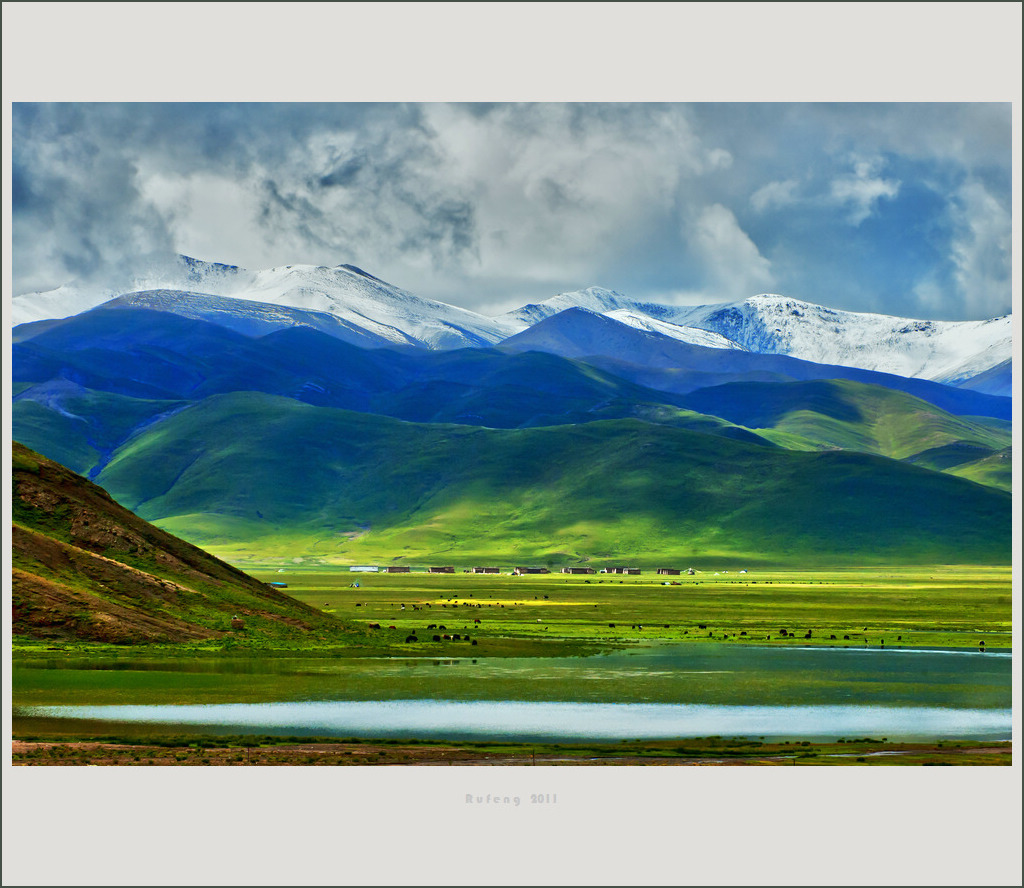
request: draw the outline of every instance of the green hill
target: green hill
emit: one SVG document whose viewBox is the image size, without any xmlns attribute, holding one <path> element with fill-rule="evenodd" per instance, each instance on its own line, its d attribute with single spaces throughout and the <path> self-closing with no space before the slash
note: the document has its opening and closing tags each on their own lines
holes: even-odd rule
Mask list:
<svg viewBox="0 0 1024 888">
<path fill-rule="evenodd" d="M 408 423 L 384 417 L 313 406 L 255 392 L 213 396 L 141 431 L 117 451 L 97 478 L 118 500 L 142 516 L 237 563 L 269 562 L 299 557 L 338 562 L 444 560 L 448 563 L 495 559 L 567 563 L 589 558 L 620 557 L 648 565 L 665 558 L 692 561 L 725 554 L 762 562 L 812 563 L 905 561 L 1006 563 L 1010 557 L 1010 496 L 1002 491 L 873 455 L 845 452 L 794 452 L 636 420 L 608 420 L 572 426 L 503 430 L 454 425 Z"/>
<path fill-rule="evenodd" d="M 15 442 L 12 451 L 12 557 L 13 561 L 12 630 L 15 637 L 116 643 L 205 641 L 233 645 L 260 644 L 275 640 L 340 641 L 358 634 L 341 623 L 151 525 L 113 501 L 105 491 L 58 464 Z"/>
<path fill-rule="evenodd" d="M 1014 473 L 1012 448 L 1004 449 L 980 456 L 976 459 L 966 460 L 942 471 L 964 478 L 968 478 L 981 484 L 987 484 L 992 488 L 1000 488 L 1006 491 L 1013 490 Z"/>
<path fill-rule="evenodd" d="M 841 449 L 875 454 L 910 461 L 927 468 L 959 474 L 956 467 L 967 460 L 949 454 L 969 454 L 971 460 L 982 459 L 1011 445 L 1012 425 L 1002 420 L 954 416 L 927 402 L 906 393 L 846 380 L 816 380 L 805 382 L 772 383 L 762 382 L 735 383 L 703 389 L 686 396 L 685 403 L 691 409 L 716 416 L 753 430 L 774 443 L 792 449 Z M 978 473 L 977 480 L 1009 491 L 1009 477 L 993 473 Z"/>
<path fill-rule="evenodd" d="M 39 400 L 27 399 L 16 400 L 12 406 L 12 421 L 18 441 L 86 477 L 95 473 L 113 451 L 136 431 L 164 415 L 187 406 L 187 401 L 143 399 L 88 389 L 68 383 L 48 387 Z"/>
</svg>

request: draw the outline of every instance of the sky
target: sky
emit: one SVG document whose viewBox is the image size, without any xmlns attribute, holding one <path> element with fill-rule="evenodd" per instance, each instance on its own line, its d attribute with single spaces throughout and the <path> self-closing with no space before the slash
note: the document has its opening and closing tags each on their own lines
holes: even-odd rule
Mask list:
<svg viewBox="0 0 1024 888">
<path fill-rule="evenodd" d="M 14 103 L 11 146 L 14 294 L 50 289 L 71 280 L 102 282 L 162 251 L 257 269 L 287 264 L 354 265 L 414 293 L 491 314 L 587 286 L 607 287 L 637 299 L 674 304 L 725 302 L 769 292 L 845 309 L 938 319 L 982 319 L 1011 311 L 1011 111 L 1009 103 L 753 104 L 719 103 L 331 103 L 19 103 Z"/>
</svg>

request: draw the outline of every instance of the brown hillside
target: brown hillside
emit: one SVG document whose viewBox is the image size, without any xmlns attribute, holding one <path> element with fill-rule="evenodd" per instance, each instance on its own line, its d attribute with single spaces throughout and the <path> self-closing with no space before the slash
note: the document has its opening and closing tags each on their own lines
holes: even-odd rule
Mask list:
<svg viewBox="0 0 1024 888">
<path fill-rule="evenodd" d="M 117 504 L 102 488 L 15 442 L 12 453 L 12 545 L 13 567 L 12 621 L 14 634 L 39 639 L 75 639 L 115 643 L 177 642 L 230 637 L 247 641 L 309 637 L 340 640 L 346 633 L 344 625 L 154 526 Z M 245 625 L 231 627 L 236 615 Z"/>
</svg>

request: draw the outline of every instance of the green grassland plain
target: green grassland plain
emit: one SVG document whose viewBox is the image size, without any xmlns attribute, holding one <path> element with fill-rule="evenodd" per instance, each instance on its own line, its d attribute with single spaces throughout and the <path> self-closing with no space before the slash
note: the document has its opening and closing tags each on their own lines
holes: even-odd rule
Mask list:
<svg viewBox="0 0 1024 888">
<path fill-rule="evenodd" d="M 699 571 L 693 575 L 662 576 L 646 568 L 641 575 L 540 575 L 480 574 L 429 574 L 422 570 L 398 575 L 296 565 L 285 569 L 248 568 L 260 580 L 287 584 L 286 593 L 352 626 L 380 625 L 380 629 L 342 644 L 305 645 L 302 640 L 268 642 L 247 638 L 244 629 L 225 639 L 179 645 L 133 645 L 172 657 L 210 651 L 260 649 L 357 656 L 403 655 L 419 651 L 461 651 L 477 657 L 572 655 L 646 643 L 679 641 L 727 644 L 938 647 L 1006 649 L 1012 647 L 1010 567 L 971 565 L 800 570 L 740 568 Z M 102 646 L 81 642 L 47 643 L 15 638 L 15 652 L 98 651 Z M 433 635 L 459 634 L 462 638 L 433 642 Z M 427 630 L 431 623 L 449 630 Z"/>
<path fill-rule="evenodd" d="M 545 641 L 544 648 L 633 644 L 658 640 L 733 643 L 920 646 L 1009 648 L 1011 644 L 1011 584 L 1009 567 L 947 566 L 819 571 L 771 570 L 704 570 L 693 575 L 661 576 L 651 570 L 639 575 L 596 574 L 592 575 L 387 574 L 295 569 L 255 575 L 270 582 L 287 582 L 289 594 L 349 622 L 377 623 L 400 644 L 415 631 L 423 645 L 431 642 L 425 626 L 445 622 L 453 632 L 468 632 L 477 642 L 475 656 L 502 651 L 501 642 Z"/>
</svg>

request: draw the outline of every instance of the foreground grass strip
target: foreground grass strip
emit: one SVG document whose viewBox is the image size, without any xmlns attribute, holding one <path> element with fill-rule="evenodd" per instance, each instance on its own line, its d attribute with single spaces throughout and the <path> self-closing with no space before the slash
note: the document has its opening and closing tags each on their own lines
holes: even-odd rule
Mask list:
<svg viewBox="0 0 1024 888">
<path fill-rule="evenodd" d="M 14 739 L 11 762 L 18 766 L 102 765 L 295 766 L 446 765 L 470 766 L 543 765 L 720 765 L 796 766 L 811 765 L 1012 765 L 1010 742 L 891 743 L 869 737 L 833 743 L 791 742 L 767 742 L 705 738 L 649 743 L 581 744 L 523 744 L 489 743 L 445 744 L 427 741 L 334 740 L 329 738 L 279 738 L 240 737 L 215 739 L 165 738 L 160 742 L 124 738 L 92 739 Z"/>
</svg>

